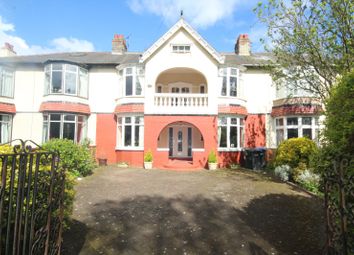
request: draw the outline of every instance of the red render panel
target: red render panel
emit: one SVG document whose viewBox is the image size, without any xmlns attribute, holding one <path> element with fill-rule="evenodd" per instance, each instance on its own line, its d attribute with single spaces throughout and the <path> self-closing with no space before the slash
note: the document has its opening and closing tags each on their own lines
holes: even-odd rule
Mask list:
<svg viewBox="0 0 354 255">
<path fill-rule="evenodd" d="M 265 119 L 265 115 L 263 114 L 251 114 L 247 116 L 245 123 L 245 147 L 251 148 L 260 147 L 265 147 L 266 145 L 266 136 Z"/>
<path fill-rule="evenodd" d="M 146 115 L 144 119 L 145 138 L 144 145 L 144 150 L 146 151 L 151 150 L 154 156 L 153 162 L 153 167 L 157 168 L 167 164 L 168 160 L 168 152 L 164 151 L 157 151 L 157 145 L 158 137 L 161 131 L 167 126 L 172 123 L 181 121 L 186 122 L 195 126 L 200 131 L 203 136 L 204 140 L 204 152 L 193 152 L 193 165 L 202 167 L 206 167 L 205 166 L 207 162 L 207 157 L 211 149 L 215 150 L 217 147 L 217 116 L 166 116 Z"/>
<path fill-rule="evenodd" d="M 89 105 L 79 103 L 63 102 L 43 102 L 40 107 L 40 112 L 44 112 L 49 111 L 54 112 L 70 112 L 86 114 L 91 114 Z"/>
<path fill-rule="evenodd" d="M 115 150 L 116 142 L 116 119 L 115 114 L 111 113 L 106 114 L 97 114 L 96 139 L 96 158 L 103 158 L 107 159 L 109 164 L 116 163 L 116 154 Z"/>
<path fill-rule="evenodd" d="M 144 159 L 143 161 L 144 152 L 142 151 L 130 151 L 118 150 L 120 151 L 116 151 L 116 162 L 127 162 L 129 166 L 136 167 L 142 167 Z"/>
<path fill-rule="evenodd" d="M 16 113 L 16 108 L 14 104 L 6 103 L 0 103 L 0 112 L 14 114 Z"/>
<path fill-rule="evenodd" d="M 229 167 L 231 163 L 235 163 L 240 164 L 241 162 L 241 153 L 240 151 L 237 151 L 233 152 L 220 152 L 218 153 L 218 157 L 219 167 Z"/>
</svg>

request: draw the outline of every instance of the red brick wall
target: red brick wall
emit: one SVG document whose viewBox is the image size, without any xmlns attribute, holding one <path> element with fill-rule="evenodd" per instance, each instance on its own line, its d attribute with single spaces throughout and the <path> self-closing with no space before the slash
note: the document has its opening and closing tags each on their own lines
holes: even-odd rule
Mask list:
<svg viewBox="0 0 354 255">
<path fill-rule="evenodd" d="M 243 115 L 247 115 L 247 111 L 245 107 L 241 106 L 233 105 L 219 105 L 218 108 L 218 112 L 222 114 L 234 114 Z"/>
<path fill-rule="evenodd" d="M 152 116 L 146 115 L 144 119 L 144 123 L 145 135 L 144 147 L 145 151 L 151 150 L 154 156 L 154 167 L 163 167 L 168 161 L 168 152 L 164 151 L 157 151 L 157 140 L 160 133 L 165 127 L 172 123 L 180 121 L 189 123 L 195 126 L 200 131 L 203 136 L 204 140 L 204 152 L 193 152 L 193 165 L 205 167 L 207 161 L 207 157 L 211 149 L 217 149 L 217 116 Z"/>
<path fill-rule="evenodd" d="M 265 119 L 265 115 L 263 114 L 251 114 L 247 116 L 245 123 L 245 147 L 251 148 L 260 147 L 265 147 L 266 145 L 266 140 Z"/>
<path fill-rule="evenodd" d="M 112 113 L 108 114 L 97 114 L 96 133 L 96 158 L 106 158 L 110 164 L 115 163 L 117 159 L 115 150 L 116 142 L 116 119 L 115 114 Z"/>
<path fill-rule="evenodd" d="M 130 151 L 118 150 L 120 151 L 116 151 L 116 162 L 127 162 L 129 166 L 136 167 L 141 167 L 143 166 L 143 162 L 144 152 L 142 151 Z"/>
</svg>

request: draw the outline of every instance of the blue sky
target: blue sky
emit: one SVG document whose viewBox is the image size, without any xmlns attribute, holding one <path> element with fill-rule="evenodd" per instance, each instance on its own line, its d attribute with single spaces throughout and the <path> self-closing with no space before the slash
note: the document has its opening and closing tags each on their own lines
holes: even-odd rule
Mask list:
<svg viewBox="0 0 354 255">
<path fill-rule="evenodd" d="M 15 0 L 0 0 L 0 46 L 7 42 L 13 44 L 18 54 L 37 54 L 51 52 L 76 51 L 110 51 L 113 34 L 124 34 L 127 39 L 130 51 L 142 52 L 150 46 L 174 24 L 179 18 L 180 10 L 183 9 L 185 19 L 217 50 L 221 52 L 229 52 L 233 51 L 235 39 L 240 33 L 248 33 L 251 38 L 253 51 L 263 51 L 258 39 L 264 36 L 265 30 L 259 22 L 252 10 L 257 3 L 258 0 L 120 0 Z"/>
</svg>

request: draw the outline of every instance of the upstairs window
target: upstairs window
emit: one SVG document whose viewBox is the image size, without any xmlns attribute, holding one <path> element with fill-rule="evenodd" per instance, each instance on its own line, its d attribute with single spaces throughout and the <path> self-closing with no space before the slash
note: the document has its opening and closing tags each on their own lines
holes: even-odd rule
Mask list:
<svg viewBox="0 0 354 255">
<path fill-rule="evenodd" d="M 175 53 L 190 53 L 191 46 L 189 45 L 172 45 L 172 52 Z"/>
<path fill-rule="evenodd" d="M 0 67 L 0 96 L 13 98 L 14 96 L 14 71 L 8 68 L 2 67 Z"/>
<path fill-rule="evenodd" d="M 224 68 L 221 70 L 222 76 L 221 92 L 220 95 L 223 96 L 237 97 L 238 93 L 237 89 L 238 79 L 238 73 L 239 75 L 238 69 L 234 68 Z"/>
<path fill-rule="evenodd" d="M 78 96 L 88 98 L 88 71 L 85 69 L 74 65 L 68 64 L 54 63 L 46 66 L 45 69 L 45 95 L 52 94 L 61 94 Z"/>
<path fill-rule="evenodd" d="M 127 67 L 120 71 L 120 74 L 124 76 L 124 95 L 127 96 L 138 96 L 142 95 L 142 87 L 140 81 L 140 77 L 142 74 L 142 70 L 136 67 Z"/>
</svg>

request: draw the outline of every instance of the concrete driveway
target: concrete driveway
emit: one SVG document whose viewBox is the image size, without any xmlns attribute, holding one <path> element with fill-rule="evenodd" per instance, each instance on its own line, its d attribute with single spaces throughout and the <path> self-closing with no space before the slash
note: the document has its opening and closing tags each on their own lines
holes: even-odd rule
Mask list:
<svg viewBox="0 0 354 255">
<path fill-rule="evenodd" d="M 324 222 L 322 201 L 284 183 L 278 182 L 263 174 L 249 171 L 227 170 L 187 172 L 135 169 L 121 169 L 109 166 L 97 169 L 95 174 L 80 181 L 77 188 L 72 227 L 64 235 L 63 254 L 250 254 L 254 255 L 279 254 L 320 254 L 324 243 Z"/>
</svg>

